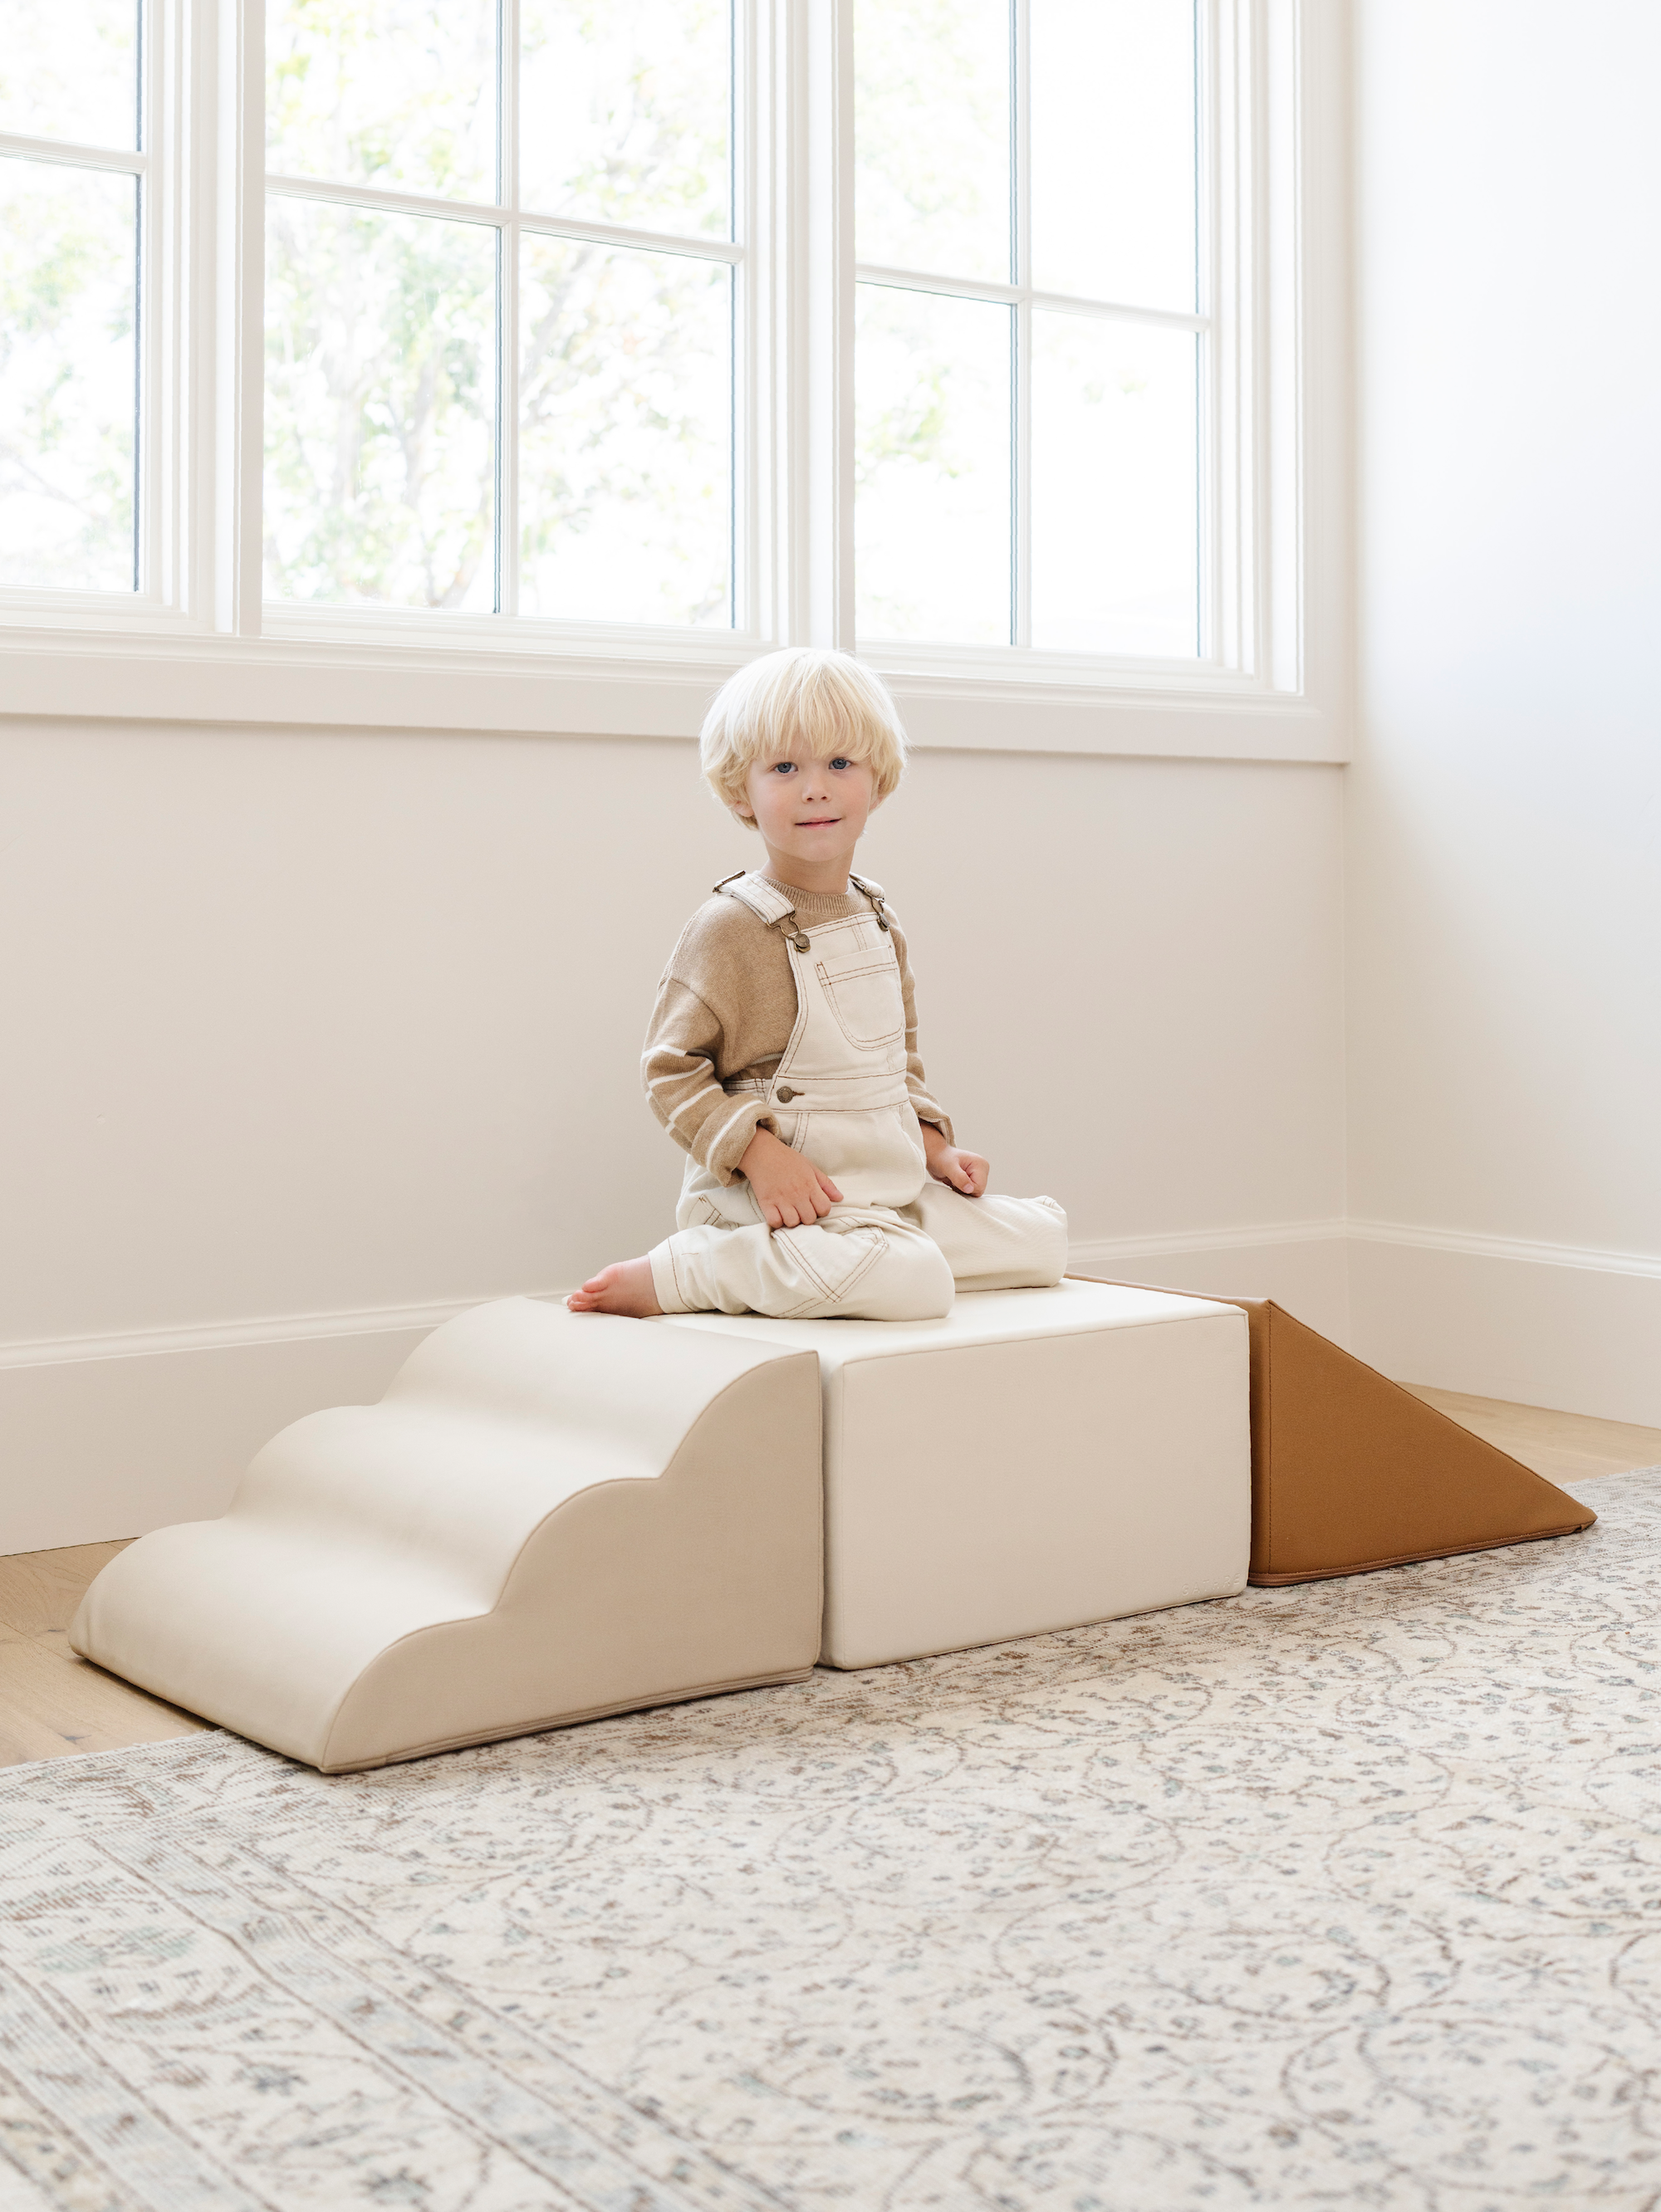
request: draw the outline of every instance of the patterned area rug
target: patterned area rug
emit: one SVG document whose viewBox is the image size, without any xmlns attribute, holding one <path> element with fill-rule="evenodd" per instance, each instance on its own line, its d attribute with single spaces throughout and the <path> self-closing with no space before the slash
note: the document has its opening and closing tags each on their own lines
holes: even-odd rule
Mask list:
<svg viewBox="0 0 1661 2212">
<path fill-rule="evenodd" d="M 16 1771 L 0 1779 L 0 2207 L 72 2212 L 398 2207 L 428 2212 L 1144 2212 L 1261 2205 L 1475 2211 L 1661 2206 L 1661 1470 L 1597 1481 L 1589 1535 L 1215 1604 L 930 1662 L 626 1717 L 359 1777 L 324 1779 L 222 1735 Z"/>
</svg>

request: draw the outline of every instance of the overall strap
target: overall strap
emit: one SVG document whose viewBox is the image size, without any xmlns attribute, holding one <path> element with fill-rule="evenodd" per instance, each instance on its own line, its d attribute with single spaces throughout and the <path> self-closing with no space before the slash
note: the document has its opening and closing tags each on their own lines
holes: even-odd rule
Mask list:
<svg viewBox="0 0 1661 2212">
<path fill-rule="evenodd" d="M 890 924 L 885 912 L 885 894 L 881 886 L 872 881 L 860 878 L 849 872 L 849 881 L 867 897 L 872 907 L 879 927 L 885 933 L 890 931 Z"/>
<path fill-rule="evenodd" d="M 778 890 L 755 872 L 742 871 L 713 886 L 714 891 L 733 898 L 747 907 L 769 926 L 776 927 L 801 951 L 808 948 L 808 940 L 797 921 L 795 909 Z"/>
</svg>

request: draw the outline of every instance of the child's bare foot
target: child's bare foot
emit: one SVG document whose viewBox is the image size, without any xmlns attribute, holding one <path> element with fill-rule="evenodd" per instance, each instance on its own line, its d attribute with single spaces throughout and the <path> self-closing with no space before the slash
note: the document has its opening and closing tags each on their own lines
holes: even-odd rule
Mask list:
<svg viewBox="0 0 1661 2212">
<path fill-rule="evenodd" d="M 656 1297 L 650 1260 L 645 1256 L 608 1266 L 567 1297 L 568 1308 L 574 1312 L 597 1311 L 633 1317 L 657 1316 L 663 1311 Z"/>
</svg>

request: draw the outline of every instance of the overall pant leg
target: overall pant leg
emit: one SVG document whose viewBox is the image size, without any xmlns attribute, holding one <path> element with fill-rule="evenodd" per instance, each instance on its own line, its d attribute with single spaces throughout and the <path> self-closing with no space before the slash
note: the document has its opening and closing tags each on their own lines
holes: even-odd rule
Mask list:
<svg viewBox="0 0 1661 2212">
<path fill-rule="evenodd" d="M 658 1303 L 666 1313 L 693 1311 L 751 1312 L 780 1318 L 853 1318 L 898 1321 L 940 1318 L 950 1310 L 953 1297 L 952 1272 L 939 1245 L 917 1225 L 887 1210 L 852 1209 L 817 1225 L 771 1231 L 762 1224 L 737 1227 L 694 1226 L 678 1231 L 649 1254 Z"/>
<path fill-rule="evenodd" d="M 939 1248 L 959 1290 L 967 1291 L 1025 1287 L 1049 1287 L 1061 1282 L 1068 1265 L 1068 1225 L 1065 1210 L 1050 1196 L 1020 1199 L 989 1193 L 974 1199 L 931 1178 L 913 1203 L 902 1210 Z"/>
</svg>

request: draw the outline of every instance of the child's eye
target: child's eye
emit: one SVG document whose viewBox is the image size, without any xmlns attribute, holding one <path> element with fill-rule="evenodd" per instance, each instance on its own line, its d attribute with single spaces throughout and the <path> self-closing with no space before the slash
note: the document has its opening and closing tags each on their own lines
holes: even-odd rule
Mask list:
<svg viewBox="0 0 1661 2212">
<path fill-rule="evenodd" d="M 845 769 L 851 767 L 854 763 L 849 759 L 841 757 L 832 758 L 830 764 L 833 769 L 839 770 Z"/>
<path fill-rule="evenodd" d="M 772 772 L 782 775 L 788 775 L 795 772 L 795 763 L 789 761 L 780 761 L 772 764 Z"/>
</svg>

